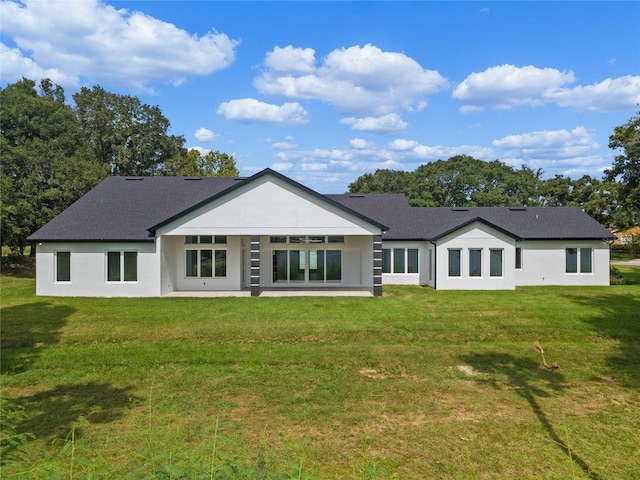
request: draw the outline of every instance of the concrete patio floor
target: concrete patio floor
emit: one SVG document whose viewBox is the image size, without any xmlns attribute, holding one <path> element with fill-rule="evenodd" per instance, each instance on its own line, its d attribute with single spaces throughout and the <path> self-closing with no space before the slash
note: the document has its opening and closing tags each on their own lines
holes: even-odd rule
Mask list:
<svg viewBox="0 0 640 480">
<path fill-rule="evenodd" d="M 306 296 L 328 296 L 343 297 L 348 296 L 373 297 L 372 288 L 362 287 L 343 287 L 311 288 L 299 287 L 301 288 L 261 288 L 260 297 L 276 297 L 295 296 L 299 297 Z M 249 289 L 244 289 L 240 291 L 173 291 L 163 297 L 193 297 L 208 298 L 231 297 L 250 297 L 251 293 Z"/>
</svg>

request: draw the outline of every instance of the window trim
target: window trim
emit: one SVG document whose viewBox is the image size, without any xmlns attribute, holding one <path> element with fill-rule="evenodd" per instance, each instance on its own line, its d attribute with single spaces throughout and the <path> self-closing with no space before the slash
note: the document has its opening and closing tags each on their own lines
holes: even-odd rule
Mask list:
<svg viewBox="0 0 640 480">
<path fill-rule="evenodd" d="M 594 275 L 594 248 L 586 246 L 575 246 L 573 247 L 565 247 L 565 275 Z M 575 250 L 575 271 L 568 271 L 568 255 L 570 250 Z M 583 271 L 583 255 L 587 250 L 589 260 L 588 267 L 588 271 Z"/>
<path fill-rule="evenodd" d="M 183 277 L 185 280 L 200 279 L 223 279 L 228 278 L 228 248 L 215 248 L 214 245 L 224 245 L 212 243 L 207 245 L 197 246 L 200 244 L 191 244 L 185 248 L 183 257 L 184 261 Z M 202 251 L 206 251 L 211 252 L 211 276 L 202 276 Z M 224 252 L 224 265 L 225 275 L 216 275 L 217 268 L 216 261 L 218 252 Z M 188 275 L 189 269 L 188 252 L 196 252 L 196 275 Z"/>
<path fill-rule="evenodd" d="M 344 250 L 341 248 L 330 248 L 328 244 L 313 244 L 306 246 L 298 246 L 303 244 L 294 244 L 290 247 L 277 248 L 272 248 L 270 253 L 271 263 L 271 274 L 272 284 L 277 285 L 313 285 L 328 284 L 339 285 L 344 282 Z M 310 257 L 312 251 L 323 251 L 323 280 L 310 280 L 310 267 L 312 263 Z M 327 264 L 329 256 L 328 252 L 339 252 L 340 256 L 340 280 L 332 280 L 327 278 L 328 274 Z M 304 273 L 304 279 L 291 279 L 291 252 L 303 253 Z M 276 280 L 276 272 L 280 265 L 276 266 L 274 259 L 276 252 L 286 252 L 286 264 L 285 269 L 286 275 L 286 279 L 280 279 Z M 319 249 L 316 245 L 323 247 Z M 275 244 L 279 246 L 283 244 Z"/>
<path fill-rule="evenodd" d="M 521 247 L 516 247 L 515 250 L 515 270 L 522 270 L 523 262 L 523 251 Z"/>
<path fill-rule="evenodd" d="M 489 248 L 489 278 L 493 278 L 495 279 L 500 278 L 504 278 L 504 249 L 500 248 Z M 500 252 L 500 275 L 493 275 L 493 252 Z"/>
<path fill-rule="evenodd" d="M 420 248 L 411 246 L 405 246 L 403 247 L 391 247 L 383 248 L 381 256 L 382 264 L 382 273 L 385 275 L 420 275 Z M 402 260 L 403 271 L 396 271 L 396 254 L 400 252 L 402 250 Z M 411 264 L 410 251 L 415 253 L 415 272 L 410 271 Z"/>
<path fill-rule="evenodd" d="M 119 250 L 105 250 L 105 282 L 109 284 L 134 284 L 138 283 L 138 264 L 139 254 L 138 250 L 126 249 Z M 109 280 L 109 253 L 119 253 L 119 275 L 118 280 Z M 125 280 L 125 273 L 126 271 L 125 260 L 128 257 L 124 254 L 131 254 L 131 253 L 135 254 L 135 280 Z"/>
<path fill-rule="evenodd" d="M 447 278 L 462 278 L 462 248 L 447 248 L 447 257 L 448 261 L 447 266 Z M 451 252 L 458 252 L 457 265 L 457 274 L 452 275 Z"/>
<path fill-rule="evenodd" d="M 67 250 L 54 250 L 54 283 L 62 284 L 66 284 L 71 283 L 71 251 Z M 58 278 L 60 270 L 59 259 L 59 254 L 68 254 L 67 260 L 68 262 L 68 280 L 61 280 Z"/>
<path fill-rule="evenodd" d="M 484 265 L 483 258 L 484 252 L 482 248 L 468 248 L 468 278 L 484 278 L 484 268 L 483 270 Z M 472 262 L 474 259 L 476 252 L 480 263 L 479 266 L 479 274 L 472 274 Z"/>
</svg>

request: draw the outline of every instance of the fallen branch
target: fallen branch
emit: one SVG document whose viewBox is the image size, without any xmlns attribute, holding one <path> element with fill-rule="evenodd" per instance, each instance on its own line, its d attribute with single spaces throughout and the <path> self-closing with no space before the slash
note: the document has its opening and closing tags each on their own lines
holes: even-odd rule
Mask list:
<svg viewBox="0 0 640 480">
<path fill-rule="evenodd" d="M 542 358 L 543 364 L 547 369 L 558 369 L 559 365 L 556 363 L 551 364 L 547 364 L 547 363 L 544 356 L 544 351 L 542 347 L 539 342 L 535 341 L 534 348 L 540 353 Z"/>
</svg>

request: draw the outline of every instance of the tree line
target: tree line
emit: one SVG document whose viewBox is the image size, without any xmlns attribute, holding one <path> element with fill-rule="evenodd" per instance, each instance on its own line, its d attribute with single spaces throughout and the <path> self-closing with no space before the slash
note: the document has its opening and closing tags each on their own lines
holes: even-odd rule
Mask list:
<svg viewBox="0 0 640 480">
<path fill-rule="evenodd" d="M 169 134 L 170 123 L 158 107 L 144 104 L 137 97 L 112 93 L 99 86 L 91 88 L 83 87 L 72 96 L 73 103 L 68 104 L 62 87 L 47 79 L 41 80 L 37 86 L 34 80 L 23 79 L 0 90 L 0 210 L 1 214 L 0 237 L 1 245 L 22 253 L 26 245 L 26 238 L 109 175 L 138 176 L 161 175 L 212 176 L 235 176 L 239 174 L 233 157 L 221 152 L 213 151 L 203 155 L 197 150 L 186 150 L 184 137 Z"/>
<path fill-rule="evenodd" d="M 488 162 L 462 155 L 421 165 L 414 172 L 383 169 L 362 175 L 349 185 L 349 192 L 362 194 L 371 193 L 404 193 L 412 206 L 439 206 L 456 207 L 479 206 L 544 206 L 555 207 L 570 206 L 579 207 L 604 225 L 624 228 L 640 224 L 640 111 L 624 125 L 615 128 L 608 147 L 619 151 L 611 168 L 607 169 L 601 179 L 585 175 L 575 180 L 561 175 L 546 179 L 541 178 L 544 172 L 540 169 L 534 170 L 526 166 L 514 168 L 498 160 Z"/>
</svg>

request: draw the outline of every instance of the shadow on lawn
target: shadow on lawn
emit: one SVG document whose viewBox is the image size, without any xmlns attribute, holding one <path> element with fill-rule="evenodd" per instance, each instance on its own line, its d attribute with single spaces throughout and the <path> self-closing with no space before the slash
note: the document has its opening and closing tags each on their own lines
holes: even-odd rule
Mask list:
<svg viewBox="0 0 640 480">
<path fill-rule="evenodd" d="M 565 441 L 559 435 L 540 405 L 538 399 L 551 396 L 548 390 L 559 391 L 565 387 L 565 380 L 561 372 L 543 370 L 538 361 L 524 357 L 519 358 L 509 354 L 493 353 L 482 354 L 470 355 L 459 357 L 476 371 L 489 375 L 475 378 L 480 383 L 488 384 L 497 389 L 512 388 L 515 393 L 526 400 L 540 423 L 560 450 L 570 458 L 574 464 L 578 465 L 591 480 L 598 480 L 602 479 L 581 457 L 571 450 Z M 538 387 L 541 383 L 544 387 Z"/>
<path fill-rule="evenodd" d="M 112 422 L 121 416 L 127 407 L 140 401 L 130 393 L 133 387 L 117 388 L 109 384 L 99 383 L 87 383 L 75 385 L 59 385 L 52 389 L 40 392 L 34 395 L 20 398 L 19 402 L 30 415 L 18 427 L 19 432 L 28 432 L 41 439 L 66 439 L 74 424 L 81 417 L 90 423 L 95 424 Z M 76 439 L 81 432 L 76 429 L 75 433 Z"/>
<path fill-rule="evenodd" d="M 66 325 L 67 318 L 75 312 L 74 308 L 61 305 L 54 305 L 44 302 L 38 302 L 2 308 L 0 312 L 1 321 L 0 326 L 1 372 L 12 374 L 24 372 L 33 364 L 44 348 L 54 345 L 58 343 L 62 327 Z"/>
<path fill-rule="evenodd" d="M 599 339 L 612 340 L 617 342 L 616 353 L 606 358 L 607 365 L 614 380 L 620 384 L 629 388 L 640 389 L 640 296 L 631 294 L 623 295 L 573 295 L 568 298 L 580 305 L 599 310 L 599 314 L 586 320 L 596 330 Z M 612 285 L 611 289 L 624 288 Z"/>
</svg>

